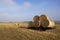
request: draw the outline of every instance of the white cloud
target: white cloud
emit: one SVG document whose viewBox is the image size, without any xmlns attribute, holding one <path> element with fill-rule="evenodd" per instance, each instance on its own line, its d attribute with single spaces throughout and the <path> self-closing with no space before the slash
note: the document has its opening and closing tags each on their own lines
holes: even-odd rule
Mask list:
<svg viewBox="0 0 60 40">
<path fill-rule="evenodd" d="M 11 7 L 10 8 L 10 9 L 19 10 L 24 9 L 22 10 L 30 8 L 32 6 L 31 3 L 27 2 L 24 2 L 23 4 L 19 6 L 15 5 Z"/>
<path fill-rule="evenodd" d="M 12 1 L 14 0 L 0 0 L 1 5 L 2 4 L 9 5 L 13 5 L 16 4 Z"/>
<path fill-rule="evenodd" d="M 21 5 L 17 5 L 16 2 L 15 2 L 12 0 L 0 0 L 0 4 L 2 4 L 8 6 L 3 9 L 15 10 L 27 9 L 27 8 L 31 7 L 31 3 L 27 2 L 25 2 Z"/>
<path fill-rule="evenodd" d="M 32 6 L 31 3 L 27 2 L 25 2 L 21 5 L 17 5 L 16 2 L 15 2 L 12 0 L 0 0 L 0 6 L 3 6 L 1 7 L 0 8 L 0 21 L 15 21 L 13 20 L 18 21 L 22 20 L 20 15 L 17 14 L 17 13 L 13 15 L 12 15 L 8 12 L 11 10 L 14 12 L 18 10 L 22 10 L 30 8 Z M 23 16 L 22 15 L 22 17 L 23 17 Z"/>
</svg>

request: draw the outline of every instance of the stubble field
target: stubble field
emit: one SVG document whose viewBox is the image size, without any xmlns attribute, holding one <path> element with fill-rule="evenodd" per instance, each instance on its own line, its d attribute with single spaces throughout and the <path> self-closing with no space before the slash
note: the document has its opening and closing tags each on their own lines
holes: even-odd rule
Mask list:
<svg viewBox="0 0 60 40">
<path fill-rule="evenodd" d="M 50 29 L 45 31 L 35 30 L 29 29 L 22 27 L 15 23 L 0 23 L 0 40 L 60 40 L 60 24 L 56 24 L 56 29 Z M 28 25 L 22 23 L 21 25 L 26 26 Z"/>
</svg>

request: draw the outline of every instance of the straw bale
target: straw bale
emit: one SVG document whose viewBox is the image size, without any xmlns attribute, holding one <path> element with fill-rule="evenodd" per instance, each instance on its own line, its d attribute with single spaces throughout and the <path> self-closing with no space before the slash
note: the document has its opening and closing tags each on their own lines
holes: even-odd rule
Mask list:
<svg viewBox="0 0 60 40">
<path fill-rule="evenodd" d="M 34 26 L 36 27 L 40 27 L 39 22 L 40 21 L 34 21 Z"/>
<path fill-rule="evenodd" d="M 55 22 L 51 20 L 49 20 L 49 24 L 48 27 L 55 28 Z"/>
<path fill-rule="evenodd" d="M 41 24 L 43 27 L 47 27 L 54 28 L 55 26 L 55 22 L 51 20 L 45 20 L 41 22 Z"/>
<path fill-rule="evenodd" d="M 39 18 L 40 21 L 47 20 L 48 20 L 48 16 L 46 15 L 41 15 Z"/>
<path fill-rule="evenodd" d="M 39 16 L 37 15 L 33 17 L 33 21 L 39 21 Z"/>
<path fill-rule="evenodd" d="M 47 20 L 43 20 L 45 21 L 41 21 L 41 25 L 44 27 L 48 27 L 49 23 L 49 21 Z"/>
</svg>

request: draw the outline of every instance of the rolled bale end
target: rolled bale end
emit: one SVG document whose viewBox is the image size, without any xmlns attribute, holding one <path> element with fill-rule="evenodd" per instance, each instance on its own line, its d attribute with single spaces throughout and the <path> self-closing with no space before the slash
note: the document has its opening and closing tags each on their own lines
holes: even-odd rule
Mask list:
<svg viewBox="0 0 60 40">
<path fill-rule="evenodd" d="M 39 19 L 40 21 L 47 20 L 49 19 L 47 15 L 43 14 L 39 17 Z"/>
<path fill-rule="evenodd" d="M 55 22 L 51 20 L 45 20 L 43 21 L 42 22 L 42 26 L 45 28 L 55 28 Z"/>
<path fill-rule="evenodd" d="M 33 17 L 33 21 L 39 21 L 39 16 L 37 15 Z"/>
<path fill-rule="evenodd" d="M 34 23 L 33 21 L 34 27 L 40 27 L 39 22 L 40 21 L 35 21 Z"/>
<path fill-rule="evenodd" d="M 47 28 L 49 24 L 49 21 L 47 20 L 43 20 L 45 21 L 41 21 L 41 26 L 44 26 L 42 27 Z"/>
<path fill-rule="evenodd" d="M 39 16 L 37 15 L 33 17 L 33 22 L 35 28 L 36 26 L 36 28 L 40 26 L 39 23 Z"/>
<path fill-rule="evenodd" d="M 48 19 L 50 18 L 46 15 L 44 14 L 40 16 L 39 19 L 42 27 L 43 26 L 45 28 L 55 28 L 55 22 L 51 20 Z"/>
<path fill-rule="evenodd" d="M 48 19 L 49 19 L 47 15 L 43 14 L 39 17 L 39 22 L 40 20 L 39 24 L 41 28 L 41 26 L 46 27 L 49 25 Z"/>
</svg>

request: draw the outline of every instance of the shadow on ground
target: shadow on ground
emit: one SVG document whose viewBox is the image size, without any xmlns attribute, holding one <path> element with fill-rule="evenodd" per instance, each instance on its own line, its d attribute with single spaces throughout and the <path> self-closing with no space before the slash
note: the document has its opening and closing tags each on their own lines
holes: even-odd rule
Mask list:
<svg viewBox="0 0 60 40">
<path fill-rule="evenodd" d="M 45 28 L 42 26 L 38 27 L 28 27 L 27 29 L 37 30 L 44 31 L 54 29 L 56 28 Z"/>
</svg>

